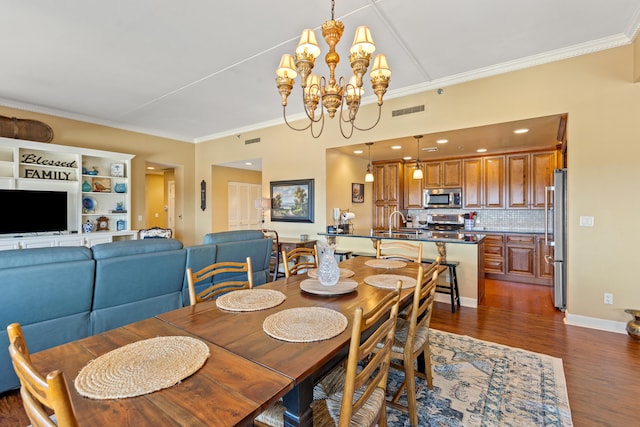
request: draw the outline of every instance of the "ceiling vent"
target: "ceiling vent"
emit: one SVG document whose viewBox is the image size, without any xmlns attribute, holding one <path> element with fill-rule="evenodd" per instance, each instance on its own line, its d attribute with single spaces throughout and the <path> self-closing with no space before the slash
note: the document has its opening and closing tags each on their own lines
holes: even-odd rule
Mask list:
<svg viewBox="0 0 640 427">
<path fill-rule="evenodd" d="M 258 138 L 255 138 L 251 139 L 245 140 L 245 145 L 261 142 L 259 141 L 262 139 Z"/>
<path fill-rule="evenodd" d="M 425 111 L 425 105 L 417 105 L 419 106 L 415 106 L 402 109 L 398 110 L 393 110 L 392 113 L 392 117 L 400 116 L 410 114 L 421 112 Z"/>
</svg>

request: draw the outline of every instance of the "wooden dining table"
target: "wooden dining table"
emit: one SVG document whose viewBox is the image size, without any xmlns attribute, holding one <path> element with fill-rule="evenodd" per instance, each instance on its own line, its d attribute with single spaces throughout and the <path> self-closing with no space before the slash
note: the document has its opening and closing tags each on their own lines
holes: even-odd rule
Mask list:
<svg viewBox="0 0 640 427">
<path fill-rule="evenodd" d="M 141 340 L 163 336 L 193 336 L 157 318 L 151 318 L 32 354 L 32 362 L 40 372 L 49 372 L 58 369 L 64 371 L 79 426 L 217 426 L 251 426 L 255 417 L 294 386 L 292 380 L 268 368 L 259 365 L 210 342 L 205 341 L 211 354 L 205 364 L 194 374 L 174 386 L 151 393 L 129 398 L 97 400 L 84 397 L 78 393 L 73 382 L 79 371 L 91 361 L 110 351 Z"/>
<path fill-rule="evenodd" d="M 365 278 L 372 275 L 385 274 L 403 275 L 415 279 L 418 267 L 411 263 L 396 269 L 373 268 L 366 265 L 367 257 L 354 257 L 339 264 L 341 268 L 353 271 L 352 279 L 359 284 L 354 292 L 336 295 L 317 295 L 300 290 L 300 283 L 308 277 L 306 273 L 270 282 L 258 288 L 280 290 L 287 298 L 280 304 L 271 308 L 253 311 L 229 311 L 218 308 L 214 299 L 161 314 L 155 317 L 33 354 L 32 359 L 35 367 L 44 373 L 59 368 L 65 373 L 80 425 L 156 426 L 161 425 L 251 425 L 254 418 L 270 405 L 282 398 L 286 409 L 284 422 L 286 426 L 311 426 L 313 386 L 326 372 L 346 357 L 354 312 L 357 306 L 369 311 L 390 290 L 365 284 Z M 198 371 L 174 386 L 141 396 L 123 399 L 95 400 L 79 396 L 72 381 L 85 365 L 100 355 L 137 341 L 158 336 L 190 336 L 202 340 L 210 348 L 210 357 Z M 348 320 L 347 329 L 332 338 L 309 342 L 289 342 L 274 338 L 262 330 L 266 317 L 283 310 L 301 307 L 322 307 L 341 312 Z M 401 290 L 401 301 L 407 305 L 411 299 L 414 287 Z"/>
<path fill-rule="evenodd" d="M 307 274 L 300 274 L 265 284 L 259 288 L 279 290 L 285 294 L 286 300 L 278 306 L 265 310 L 236 313 L 218 309 L 214 301 L 186 307 L 159 315 L 158 317 L 174 326 L 226 349 L 246 359 L 273 370 L 295 382 L 293 389 L 285 394 L 283 400 L 285 407 L 285 426 L 312 426 L 311 404 L 314 384 L 330 369 L 346 357 L 349 343 L 354 312 L 357 307 L 362 307 L 365 312 L 371 310 L 384 295 L 391 290 L 368 285 L 364 281 L 367 276 L 382 274 L 402 275 L 415 279 L 418 266 L 411 263 L 400 269 L 383 269 L 370 267 L 365 264 L 369 257 L 355 257 L 339 263 L 339 267 L 354 271 L 352 278 L 359 283 L 355 292 L 340 295 L 322 296 L 308 293 L 300 290 L 300 282 L 308 278 Z M 268 316 L 279 311 L 300 307 L 323 307 L 335 310 L 345 315 L 348 320 L 348 327 L 340 334 L 330 339 L 305 343 L 287 342 L 273 338 L 263 331 L 263 323 Z M 414 287 L 401 290 L 401 299 L 406 305 L 412 298 Z"/>
</svg>

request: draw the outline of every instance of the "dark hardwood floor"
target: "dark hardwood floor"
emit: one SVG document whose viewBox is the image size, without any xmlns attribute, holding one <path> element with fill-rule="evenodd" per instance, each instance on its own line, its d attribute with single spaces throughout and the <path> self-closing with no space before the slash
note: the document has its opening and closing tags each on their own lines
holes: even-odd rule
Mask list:
<svg viewBox="0 0 640 427">
<path fill-rule="evenodd" d="M 563 321 L 564 315 L 553 307 L 551 289 L 547 287 L 491 280 L 487 280 L 485 298 L 477 309 L 464 307 L 452 314 L 448 304 L 437 302 L 431 322 L 433 328 L 546 354 L 563 359 L 563 364 L 574 426 L 609 426 L 614 427 L 640 425 L 640 416 L 638 412 L 638 394 L 640 390 L 640 341 L 635 341 L 627 335 L 567 325 Z M 10 392 L 0 396 L 0 426 L 25 426 L 29 423 L 22 409 L 18 392 Z"/>
</svg>

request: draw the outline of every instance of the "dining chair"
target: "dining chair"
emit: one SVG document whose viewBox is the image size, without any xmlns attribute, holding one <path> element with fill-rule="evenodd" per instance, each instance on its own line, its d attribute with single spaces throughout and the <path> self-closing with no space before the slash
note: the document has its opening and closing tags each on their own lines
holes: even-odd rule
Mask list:
<svg viewBox="0 0 640 427">
<path fill-rule="evenodd" d="M 224 293 L 236 290 L 253 288 L 253 278 L 251 258 L 247 257 L 245 262 L 233 262 L 229 261 L 216 263 L 207 266 L 196 272 L 192 272 L 192 268 L 187 268 L 187 277 L 190 301 L 190 305 L 195 305 L 200 302 L 214 298 Z M 196 284 L 210 278 L 212 279 L 212 284 L 200 292 L 196 293 Z M 233 275 L 233 280 L 219 281 L 215 281 L 215 277 L 222 274 L 229 274 Z M 246 275 L 246 280 L 238 280 L 238 279 Z"/>
<path fill-rule="evenodd" d="M 404 380 L 392 398 L 386 402 L 390 406 L 408 413 L 412 427 L 416 427 L 418 423 L 415 377 L 425 378 L 429 389 L 433 389 L 433 384 L 429 340 L 429 326 L 432 312 L 439 272 L 439 257 L 427 269 L 430 276 L 424 274 L 425 269 L 420 265 L 418 270 L 412 303 L 404 313 L 399 314 L 397 324 L 391 356 L 391 368 L 404 371 Z M 407 406 L 398 402 L 405 388 L 407 393 Z"/>
<path fill-rule="evenodd" d="M 381 259 L 400 259 L 420 263 L 422 262 L 422 243 L 415 244 L 403 241 L 387 240 L 377 240 L 376 249 L 376 258 Z"/>
<path fill-rule="evenodd" d="M 319 266 L 317 245 L 313 245 L 315 246 L 312 248 L 301 247 L 293 249 L 290 251 L 282 250 L 282 262 L 284 267 L 285 275 L 287 278 L 293 275 L 302 273 L 309 269 L 316 268 Z"/>
<path fill-rule="evenodd" d="M 402 282 L 398 281 L 395 289 L 389 292 L 366 314 L 361 306 L 355 309 L 349 350 L 346 362 L 339 365 L 331 371 L 314 387 L 312 407 L 314 426 L 336 426 L 340 427 L 353 426 L 363 427 L 374 426 L 387 427 L 386 410 L 386 390 L 393 340 L 398 312 Z M 257 417 L 254 424 L 279 427 L 284 425 L 284 406 L 281 399 Z M 369 336 L 361 342 L 365 330 Z"/>
<path fill-rule="evenodd" d="M 272 281 L 274 281 L 278 278 L 284 276 L 284 269 L 280 272 L 281 262 L 280 263 L 281 255 L 279 237 L 277 230 L 263 229 L 262 231 L 265 237 L 272 239 L 272 249 L 270 257 L 270 273 L 272 276 Z"/>
<path fill-rule="evenodd" d="M 40 374 L 32 364 L 20 323 L 12 323 L 7 328 L 9 343 L 9 351 L 14 369 L 21 383 L 20 393 L 25 411 L 32 425 L 36 427 L 78 427 L 78 424 L 63 372 L 58 370 L 48 373 L 45 377 Z M 49 416 L 52 410 L 53 415 Z"/>
</svg>

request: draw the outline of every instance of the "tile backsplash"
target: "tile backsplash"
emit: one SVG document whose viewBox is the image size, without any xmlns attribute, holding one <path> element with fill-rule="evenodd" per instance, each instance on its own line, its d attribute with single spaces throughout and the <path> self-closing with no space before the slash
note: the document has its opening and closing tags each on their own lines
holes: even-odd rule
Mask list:
<svg viewBox="0 0 640 427">
<path fill-rule="evenodd" d="M 475 223 L 475 229 L 478 230 L 520 232 L 527 232 L 544 233 L 544 227 L 545 213 L 543 209 L 481 209 L 472 211 L 477 213 L 477 219 Z M 471 210 L 443 209 L 411 209 L 405 212 L 414 219 L 425 216 L 428 214 L 463 214 L 471 212 Z"/>
</svg>

